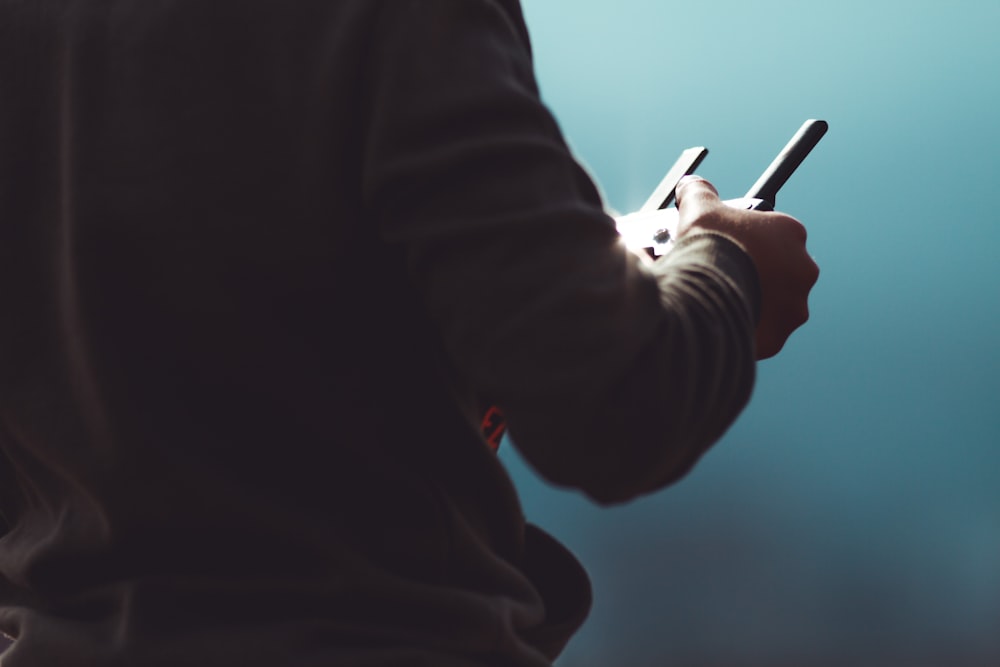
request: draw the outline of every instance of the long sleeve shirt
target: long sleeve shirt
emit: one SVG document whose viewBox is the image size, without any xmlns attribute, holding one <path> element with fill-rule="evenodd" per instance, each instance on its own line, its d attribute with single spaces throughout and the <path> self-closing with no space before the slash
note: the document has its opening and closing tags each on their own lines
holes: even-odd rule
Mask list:
<svg viewBox="0 0 1000 667">
<path fill-rule="evenodd" d="M 590 595 L 584 570 L 555 540 L 525 522 L 512 482 L 478 430 L 484 407 L 497 404 L 507 417 L 513 441 L 542 476 L 609 504 L 651 492 L 681 478 L 732 422 L 751 395 L 757 286 L 753 263 L 735 242 L 717 234 L 687 237 L 651 268 L 623 248 L 587 174 L 575 163 L 536 88 L 527 33 L 517 0 L 45 0 L 0 0 L 0 443 L 0 629 L 17 639 L 2 661 L 6 666 L 193 666 L 548 665 L 586 615 Z"/>
</svg>

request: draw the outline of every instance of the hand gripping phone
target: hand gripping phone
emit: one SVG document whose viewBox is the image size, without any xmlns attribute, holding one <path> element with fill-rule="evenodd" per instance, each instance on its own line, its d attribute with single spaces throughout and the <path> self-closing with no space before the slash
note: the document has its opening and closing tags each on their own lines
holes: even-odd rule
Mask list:
<svg viewBox="0 0 1000 667">
<path fill-rule="evenodd" d="M 692 173 L 709 153 L 705 147 L 693 147 L 684 151 L 639 211 L 616 220 L 618 230 L 628 246 L 637 250 L 644 249 L 652 255 L 661 255 L 668 251 L 677 225 L 677 208 L 668 208 L 675 198 L 676 186 L 684 176 Z M 828 129 L 826 121 L 808 120 L 799 130 L 743 198 L 725 201 L 727 205 L 742 209 L 773 210 L 776 194 Z M 488 445 L 495 453 L 506 430 L 506 421 L 501 411 L 495 406 L 490 406 L 482 419 L 481 430 Z"/>
<path fill-rule="evenodd" d="M 616 219 L 617 229 L 627 246 L 636 250 L 644 249 L 653 256 L 665 254 L 669 249 L 676 233 L 677 217 L 677 208 L 668 208 L 675 198 L 676 186 L 684 176 L 693 173 L 709 152 L 703 147 L 693 147 L 684 151 L 639 211 Z M 806 121 L 743 197 L 724 201 L 728 205 L 738 209 L 774 210 L 776 194 L 828 130 L 828 125 L 824 120 L 811 120 Z"/>
</svg>

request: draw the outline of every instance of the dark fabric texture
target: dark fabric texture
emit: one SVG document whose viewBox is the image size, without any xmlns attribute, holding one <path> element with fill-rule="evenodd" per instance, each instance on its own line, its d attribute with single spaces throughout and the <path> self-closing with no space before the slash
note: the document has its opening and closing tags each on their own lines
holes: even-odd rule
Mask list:
<svg viewBox="0 0 1000 667">
<path fill-rule="evenodd" d="M 686 239 L 651 270 L 624 251 L 592 183 L 571 157 L 535 86 L 527 34 L 517 0 L 0 0 L 0 413 L 0 629 L 16 638 L 4 667 L 207 666 L 547 666 L 585 617 L 591 599 L 584 570 L 554 539 L 526 525 L 512 483 L 477 428 L 487 404 L 502 408 L 517 446 L 542 475 L 606 503 L 624 501 L 676 481 L 725 430 L 750 396 L 757 286 L 753 263 L 731 239 L 709 235 Z"/>
</svg>

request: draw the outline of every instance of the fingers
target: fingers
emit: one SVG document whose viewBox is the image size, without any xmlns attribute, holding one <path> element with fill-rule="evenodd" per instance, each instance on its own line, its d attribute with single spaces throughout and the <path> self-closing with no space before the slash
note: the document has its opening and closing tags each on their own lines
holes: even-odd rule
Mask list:
<svg viewBox="0 0 1000 667">
<path fill-rule="evenodd" d="M 675 196 L 678 212 L 678 224 L 677 228 L 678 238 L 692 231 L 700 225 L 708 225 L 709 230 L 715 225 L 710 221 L 723 222 L 717 212 L 724 206 L 715 187 L 709 181 L 697 176 L 689 175 L 681 179 L 675 190 Z"/>
<path fill-rule="evenodd" d="M 677 238 L 702 231 L 724 233 L 741 245 L 753 261 L 757 270 L 761 294 L 760 312 L 755 335 L 757 359 L 770 358 L 780 351 L 790 335 L 809 319 L 808 296 L 819 275 L 819 268 L 806 249 L 807 231 L 801 222 L 786 214 L 730 208 L 720 200 L 717 190 L 711 183 L 697 176 L 687 176 L 679 182 L 675 192 L 679 214 Z"/>
<path fill-rule="evenodd" d="M 718 191 L 710 182 L 696 175 L 689 175 L 682 178 L 675 189 L 675 198 L 681 217 L 688 217 L 696 214 L 704 209 L 716 206 L 720 203 Z"/>
<path fill-rule="evenodd" d="M 778 354 L 783 347 L 787 337 L 774 336 L 771 332 L 767 332 L 758 330 L 756 334 L 755 343 L 755 356 L 758 361 L 768 359 Z"/>
<path fill-rule="evenodd" d="M 804 242 L 800 248 L 788 247 L 788 252 L 783 256 L 784 267 L 771 263 L 758 272 L 761 279 L 762 297 L 761 311 L 756 334 L 756 349 L 757 359 L 765 359 L 776 355 L 784 346 L 791 334 L 808 321 L 810 316 L 808 299 L 812 288 L 816 283 L 820 273 L 818 265 L 805 251 Z M 776 274 L 773 269 L 780 269 Z"/>
</svg>

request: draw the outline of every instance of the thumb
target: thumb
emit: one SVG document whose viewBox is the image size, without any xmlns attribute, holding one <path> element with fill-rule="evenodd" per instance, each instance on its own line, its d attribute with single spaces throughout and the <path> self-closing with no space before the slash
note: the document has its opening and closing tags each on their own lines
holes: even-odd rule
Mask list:
<svg viewBox="0 0 1000 667">
<path fill-rule="evenodd" d="M 710 209 L 717 207 L 720 203 L 720 198 L 717 190 L 710 182 L 698 176 L 688 175 L 680 180 L 675 190 L 676 203 L 681 221 L 689 220 Z"/>
</svg>

